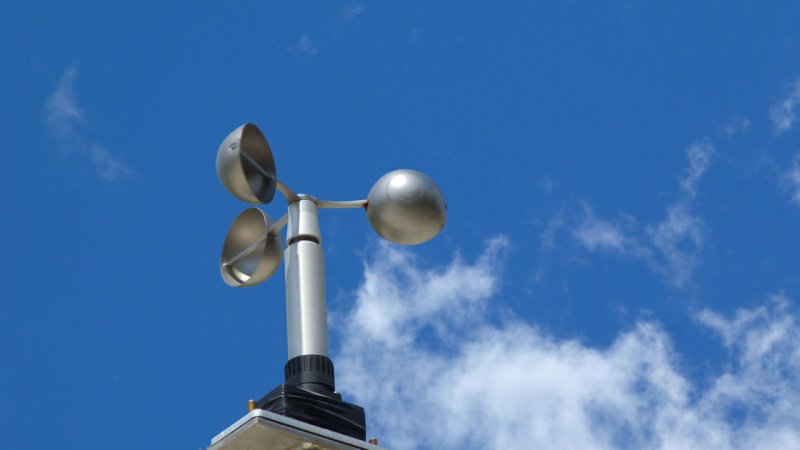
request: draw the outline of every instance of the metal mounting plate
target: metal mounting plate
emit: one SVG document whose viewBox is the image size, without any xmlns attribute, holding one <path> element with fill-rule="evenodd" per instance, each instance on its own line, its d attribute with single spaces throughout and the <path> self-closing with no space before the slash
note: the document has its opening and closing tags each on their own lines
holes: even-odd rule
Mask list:
<svg viewBox="0 0 800 450">
<path fill-rule="evenodd" d="M 250 412 L 225 430 L 213 438 L 209 450 L 351 450 L 355 449 L 366 450 L 384 450 L 379 446 L 355 439 L 348 436 L 267 411 L 257 409 Z"/>
</svg>

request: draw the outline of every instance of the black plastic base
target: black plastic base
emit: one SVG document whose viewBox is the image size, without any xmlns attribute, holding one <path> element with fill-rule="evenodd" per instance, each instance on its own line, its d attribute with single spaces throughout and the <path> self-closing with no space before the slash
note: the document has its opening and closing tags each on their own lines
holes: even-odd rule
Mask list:
<svg viewBox="0 0 800 450">
<path fill-rule="evenodd" d="M 257 408 L 272 412 L 295 419 L 361 440 L 366 440 L 365 414 L 363 408 L 343 401 L 332 393 L 328 395 L 297 386 L 282 384 L 274 389 L 268 394 L 257 402 Z"/>
<path fill-rule="evenodd" d="M 363 408 L 342 400 L 340 394 L 334 391 L 333 363 L 326 356 L 316 355 L 302 355 L 288 361 L 285 368 L 286 383 L 278 386 L 257 402 L 257 408 L 269 411 L 361 440 L 366 440 L 365 414 Z"/>
</svg>

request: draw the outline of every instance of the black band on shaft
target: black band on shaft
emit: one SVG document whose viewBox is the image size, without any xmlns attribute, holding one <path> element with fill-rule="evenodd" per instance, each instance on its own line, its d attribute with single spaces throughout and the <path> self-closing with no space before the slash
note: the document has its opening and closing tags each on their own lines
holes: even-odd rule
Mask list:
<svg viewBox="0 0 800 450">
<path fill-rule="evenodd" d="M 334 369 L 333 362 L 328 357 L 321 355 L 301 355 L 288 360 L 284 369 L 285 379 L 285 383 L 291 385 L 298 385 L 306 383 L 313 383 L 322 384 L 328 386 L 331 390 L 335 390 L 334 373 Z"/>
</svg>

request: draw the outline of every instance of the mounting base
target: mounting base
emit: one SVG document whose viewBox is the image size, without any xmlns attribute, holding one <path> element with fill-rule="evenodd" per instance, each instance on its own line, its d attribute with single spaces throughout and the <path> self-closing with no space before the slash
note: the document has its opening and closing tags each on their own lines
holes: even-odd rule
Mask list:
<svg viewBox="0 0 800 450">
<path fill-rule="evenodd" d="M 209 450 L 293 450 L 297 449 L 308 450 L 385 450 L 377 445 L 368 443 L 345 435 L 274 413 L 259 409 L 255 409 L 213 438 Z"/>
<path fill-rule="evenodd" d="M 366 427 L 364 410 L 359 406 L 341 400 L 341 396 L 331 390 L 326 386 L 313 383 L 306 383 L 299 385 L 281 384 L 256 403 L 257 408 L 275 413 L 295 419 L 361 440 L 366 440 Z"/>
</svg>

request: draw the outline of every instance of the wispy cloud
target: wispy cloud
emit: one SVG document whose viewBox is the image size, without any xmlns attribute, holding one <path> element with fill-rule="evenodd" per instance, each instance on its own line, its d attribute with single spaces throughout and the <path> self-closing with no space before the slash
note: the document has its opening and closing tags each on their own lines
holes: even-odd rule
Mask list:
<svg viewBox="0 0 800 450">
<path fill-rule="evenodd" d="M 667 333 L 657 322 L 644 321 L 619 334 L 609 347 L 593 347 L 577 340 L 560 340 L 513 316 L 499 323 L 490 320 L 502 273 L 498 263 L 509 243 L 502 237 L 491 242 L 482 256 L 472 263 L 456 258 L 444 267 L 421 269 L 412 254 L 384 245 L 365 267 L 365 277 L 352 306 L 334 328 L 341 334 L 341 346 L 336 356 L 339 384 L 349 399 L 367 408 L 370 435 L 377 435 L 387 447 L 399 450 L 426 448 L 451 449 L 520 448 L 728 448 L 755 449 L 800 448 L 800 328 L 787 307 L 773 301 L 764 306 L 738 312 L 732 319 L 707 309 L 698 314 L 698 323 L 719 335 L 730 351 L 730 359 L 716 369 L 710 383 L 696 384 L 683 373 L 684 366 Z"/>
<path fill-rule="evenodd" d="M 791 168 L 783 174 L 783 184 L 791 190 L 792 194 L 792 202 L 795 203 L 800 204 L 800 152 L 794 156 Z"/>
<path fill-rule="evenodd" d="M 543 192 L 549 194 L 553 192 L 555 185 L 554 181 L 553 180 L 550 176 L 546 174 L 540 180 L 540 185 Z"/>
<path fill-rule="evenodd" d="M 562 207 L 548 222 L 546 228 L 540 233 L 539 238 L 540 249 L 538 266 L 534 273 L 534 281 L 538 282 L 542 281 L 545 277 L 551 261 L 554 252 L 556 248 L 556 236 L 560 229 L 564 227 L 565 223 L 564 214 L 564 210 Z"/>
<path fill-rule="evenodd" d="M 45 118 L 52 131 L 59 137 L 63 137 L 74 133 L 74 127 L 83 121 L 83 112 L 78 108 L 73 87 L 74 82 L 78 75 L 77 68 L 73 66 L 67 69 L 60 79 L 56 88 L 47 99 L 45 103 Z"/>
<path fill-rule="evenodd" d="M 74 83 L 78 76 L 78 69 L 73 66 L 66 70 L 60 79 L 56 88 L 45 101 L 44 112 L 44 119 L 48 129 L 54 138 L 58 141 L 60 148 L 64 153 L 78 155 L 93 165 L 98 175 L 103 179 L 110 182 L 117 180 L 123 176 L 133 174 L 132 170 L 100 143 L 89 141 L 85 136 L 85 115 L 78 105 L 74 90 Z"/>
<path fill-rule="evenodd" d="M 709 139 L 705 139 L 697 143 L 691 144 L 687 150 L 687 155 L 689 162 L 689 166 L 684 177 L 678 181 L 685 195 L 684 202 L 691 200 L 696 196 L 697 185 L 709 167 L 711 158 L 715 150 Z"/>
<path fill-rule="evenodd" d="M 750 119 L 738 115 L 732 117 L 720 129 L 725 136 L 730 137 L 736 136 L 738 134 L 742 134 L 747 133 L 750 129 Z"/>
<path fill-rule="evenodd" d="M 669 277 L 674 285 L 681 287 L 685 286 L 689 281 L 698 261 L 699 253 L 704 241 L 704 221 L 692 211 L 693 203 L 697 195 L 697 185 L 709 167 L 715 148 L 707 138 L 702 141 L 691 145 L 687 150 L 689 166 L 684 177 L 679 180 L 679 184 L 683 192 L 683 196 L 679 201 L 668 206 L 666 218 L 656 225 L 648 228 L 647 232 L 651 239 L 652 244 L 662 257 L 662 261 L 653 261 L 653 264 Z"/>
<path fill-rule="evenodd" d="M 629 230 L 624 230 L 619 223 L 597 218 L 588 206 L 583 207 L 585 211 L 583 220 L 573 228 L 573 237 L 583 247 L 589 251 L 602 251 L 640 258 L 646 261 L 652 269 L 662 274 L 670 284 L 680 288 L 685 287 L 690 281 L 699 259 L 699 253 L 704 241 L 704 223 L 701 217 L 693 212 L 693 204 L 697 194 L 698 184 L 708 168 L 715 149 L 708 138 L 688 146 L 687 153 L 689 164 L 685 174 L 678 181 L 681 192 L 680 198 L 675 202 L 667 206 L 666 216 L 662 221 L 639 229 L 629 226 Z"/>
<path fill-rule="evenodd" d="M 630 255 L 634 255 L 638 253 L 642 250 L 640 245 L 630 236 L 623 232 L 620 224 L 607 221 L 596 217 L 590 207 L 585 204 L 584 207 L 585 215 L 583 221 L 572 230 L 573 236 L 580 244 L 590 251 L 613 251 L 621 254 Z"/>
<path fill-rule="evenodd" d="M 653 258 L 649 259 L 651 266 L 664 275 L 676 287 L 683 288 L 688 284 L 698 263 L 699 255 L 704 239 L 704 222 L 700 217 L 692 213 L 688 204 L 684 203 L 679 203 L 668 207 L 667 216 L 664 220 L 646 230 L 651 240 L 653 247 L 658 250 L 659 258 Z"/>
<path fill-rule="evenodd" d="M 364 8 L 358 4 L 353 6 L 347 7 L 343 9 L 342 13 L 343 19 L 350 20 L 356 18 L 364 13 Z"/>
<path fill-rule="evenodd" d="M 785 97 L 776 102 L 770 109 L 769 114 L 776 132 L 780 133 L 785 132 L 791 129 L 796 119 L 796 109 L 800 101 L 800 78 L 790 85 L 788 91 Z"/>
<path fill-rule="evenodd" d="M 732 137 L 738 134 L 742 134 L 748 132 L 750 129 L 751 123 L 749 119 L 745 117 L 739 115 L 735 115 L 728 120 L 719 130 L 723 134 L 728 137 Z"/>
<path fill-rule="evenodd" d="M 302 34 L 298 42 L 297 47 L 301 52 L 308 56 L 312 57 L 317 54 L 317 48 L 312 38 L 306 34 Z"/>
</svg>

